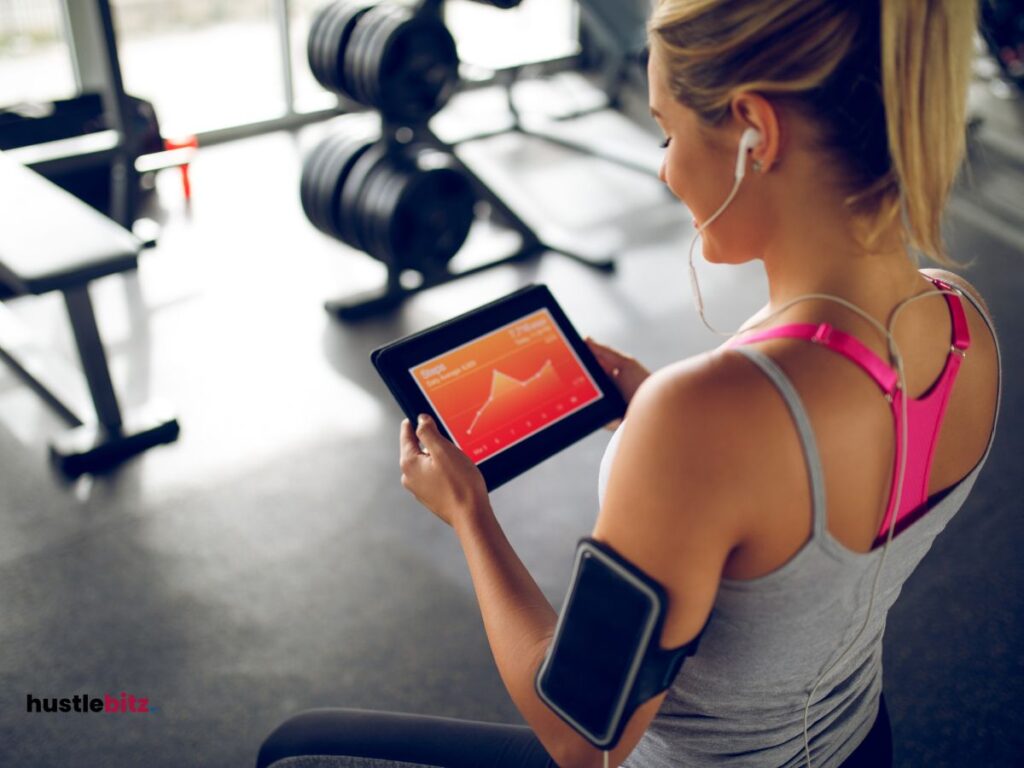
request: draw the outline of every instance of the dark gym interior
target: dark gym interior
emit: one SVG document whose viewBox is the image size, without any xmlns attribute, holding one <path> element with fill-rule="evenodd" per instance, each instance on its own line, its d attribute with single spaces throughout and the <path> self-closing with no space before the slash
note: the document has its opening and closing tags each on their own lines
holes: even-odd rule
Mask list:
<svg viewBox="0 0 1024 768">
<path fill-rule="evenodd" d="M 248 766 L 269 730 L 303 708 L 341 706 L 522 723 L 493 663 L 462 553 L 452 532 L 400 487 L 398 457 L 399 409 L 369 361 L 371 350 L 534 282 L 547 284 L 577 329 L 656 368 L 718 345 L 692 307 L 685 267 L 691 217 L 657 179 L 660 136 L 647 111 L 642 22 L 615 3 L 527 0 L 509 10 L 463 0 L 441 10 L 460 52 L 430 98 L 444 102 L 430 119 L 404 114 L 409 98 L 381 115 L 358 105 L 365 82 L 327 90 L 307 37 L 325 3 L 282 0 L 233 4 L 239 19 L 166 20 L 168 31 L 131 32 L 159 2 L 0 2 L 0 106 L 0 346 L 6 364 L 0 366 L 0 766 Z M 1024 754 L 1024 605 L 1021 346 L 1024 342 L 1024 77 L 980 34 L 969 106 L 968 167 L 953 195 L 946 220 L 949 250 L 986 299 L 1001 337 L 1005 388 L 995 445 L 975 491 L 911 579 L 890 615 L 884 654 L 884 679 L 898 766 L 1019 766 Z M 363 154 L 383 128 L 400 145 L 423 149 L 469 196 L 461 213 L 450 206 L 419 232 L 425 266 L 413 281 L 392 247 L 412 248 L 402 233 L 356 232 L 317 209 L 308 160 L 329 136 L 359 135 Z M 491 494 L 506 534 L 553 605 L 561 605 L 576 540 L 590 532 L 597 512 L 597 468 L 611 432 L 600 430 Z M 131 86 L 143 49 L 177 35 L 182 79 L 197 66 L 187 47 L 216 31 L 242 63 L 203 58 L 210 71 L 231 67 L 239 89 L 203 97 L 193 80 L 198 109 Z M 703 265 L 704 299 L 718 327 L 734 328 L 766 300 L 760 268 Z M 151 716 L 27 713 L 26 698 L 124 692 L 148 697 Z M 285 108 L 268 118 L 241 103 L 260 96 L 261 84 L 246 81 L 246 45 L 285 68 Z M 35 93 L 54 57 L 23 50 L 48 23 L 68 74 L 66 89 Z M 232 3 L 182 3 L 182 18 Z M 31 124 L 34 102 L 49 104 L 49 120 Z M 271 32 L 243 39 L 254 17 Z M 439 253 L 452 226 L 457 254 Z M 565 27 L 571 36 L 562 42 L 539 30 Z M 234 118 L 215 115 L 228 101 L 240 104 Z M 89 203 L 55 191 L 60 182 Z M 161 69 L 149 83 L 173 82 Z M 45 379 L 62 397 L 41 393 Z"/>
</svg>

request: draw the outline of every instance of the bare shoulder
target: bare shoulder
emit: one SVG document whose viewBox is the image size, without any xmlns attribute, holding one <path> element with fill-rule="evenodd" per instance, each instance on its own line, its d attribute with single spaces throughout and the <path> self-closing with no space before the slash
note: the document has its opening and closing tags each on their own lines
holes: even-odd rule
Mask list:
<svg viewBox="0 0 1024 768">
<path fill-rule="evenodd" d="M 788 434 L 789 414 L 770 381 L 739 353 L 716 351 L 674 364 L 655 372 L 641 386 L 630 403 L 608 485 L 608 495 L 614 500 L 619 495 L 643 506 L 654 530 L 671 521 L 678 531 L 682 517 L 689 532 L 724 540 L 744 537 L 748 510 L 761 482 L 774 482 L 764 456 L 772 454 L 781 434 Z M 635 516 L 630 523 L 637 530 Z"/>
<path fill-rule="evenodd" d="M 763 375 L 741 355 L 723 349 L 686 359 L 655 372 L 641 386 L 630 405 L 629 417 L 644 440 L 686 456 L 716 456 L 720 465 L 744 458 L 743 452 L 759 442 L 758 438 L 769 433 L 772 419 L 765 419 L 764 400 L 770 398 L 772 388 Z M 737 440 L 736 435 L 742 432 L 751 438 Z"/>
<path fill-rule="evenodd" d="M 781 462 L 792 461 L 798 469 L 795 474 L 797 485 L 802 473 L 798 444 L 775 447 L 792 434 L 785 408 L 769 381 L 744 356 L 731 352 L 712 352 L 663 368 L 647 379 L 631 401 L 609 476 L 594 535 L 607 542 L 662 583 L 688 608 L 666 626 L 665 644 L 681 643 L 693 635 L 705 621 L 729 555 L 751 535 L 754 521 L 763 516 L 765 498 L 792 478 L 776 470 Z"/>
</svg>

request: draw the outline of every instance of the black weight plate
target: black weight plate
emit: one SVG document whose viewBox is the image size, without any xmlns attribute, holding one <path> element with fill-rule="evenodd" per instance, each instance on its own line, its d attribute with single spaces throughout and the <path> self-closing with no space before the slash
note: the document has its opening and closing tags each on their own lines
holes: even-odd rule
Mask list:
<svg viewBox="0 0 1024 768">
<path fill-rule="evenodd" d="M 345 185 L 342 189 L 342 196 L 338 207 L 339 227 L 343 227 L 349 239 L 349 245 L 362 251 L 367 251 L 366 223 L 362 214 L 362 203 L 378 169 L 384 161 L 384 151 L 375 143 L 367 151 L 357 164 L 353 166 Z"/>
<path fill-rule="evenodd" d="M 333 90 L 340 92 L 347 96 L 351 97 L 346 85 L 348 78 L 345 69 L 345 51 L 350 42 L 353 31 L 360 17 L 370 9 L 371 4 L 362 0 L 346 0 L 346 9 L 335 21 L 331 33 L 331 37 L 325 48 L 325 58 L 329 72 Z"/>
<path fill-rule="evenodd" d="M 360 16 L 356 23 L 344 52 L 344 70 L 346 74 L 346 86 L 350 96 L 356 101 L 363 105 L 370 106 L 366 99 L 364 67 L 365 53 L 376 28 L 386 15 L 386 8 L 382 6 L 374 6 Z"/>
<path fill-rule="evenodd" d="M 415 174 L 395 210 L 392 224 L 397 248 L 410 259 L 415 259 L 421 270 L 429 272 L 445 265 L 457 253 L 464 243 L 474 219 L 476 198 L 470 182 L 462 173 L 452 168 L 436 168 Z"/>
<path fill-rule="evenodd" d="M 336 154 L 337 136 L 333 134 L 324 139 L 322 152 L 318 156 L 318 162 L 311 177 L 309 188 L 309 196 L 312 214 L 311 219 L 320 230 L 333 235 L 330 224 L 329 211 L 325 204 L 325 196 L 330 195 L 330 189 L 327 185 L 325 179 L 331 168 L 337 161 Z"/>
<path fill-rule="evenodd" d="M 386 117 L 401 122 L 423 123 L 445 105 L 458 85 L 459 77 L 458 69 L 459 63 L 455 41 L 444 24 L 432 17 L 416 16 L 406 22 L 389 37 L 374 79 L 378 86 L 375 102 Z"/>
<path fill-rule="evenodd" d="M 383 10 L 380 23 L 374 28 L 372 36 L 369 40 L 362 61 L 362 72 L 365 97 L 369 105 L 377 109 L 379 102 L 379 90 L 378 74 L 380 61 L 388 41 L 409 13 L 407 9 L 387 5 Z"/>
<path fill-rule="evenodd" d="M 325 203 L 325 195 L 330 195 L 330 189 L 326 184 L 325 178 L 336 161 L 338 137 L 333 134 L 324 139 L 320 146 L 321 150 L 317 155 L 316 160 L 311 172 L 307 189 L 307 194 L 310 207 L 310 219 L 318 229 L 328 234 L 334 235 L 328 208 Z"/>
<path fill-rule="evenodd" d="M 347 0 L 338 0 L 327 6 L 314 35 L 311 34 L 308 47 L 310 68 L 316 79 L 325 89 L 333 90 L 330 79 L 330 61 L 324 50 L 330 41 L 330 32 L 336 17 L 347 9 Z"/>
<path fill-rule="evenodd" d="M 307 39 L 306 51 L 307 59 L 310 69 L 316 79 L 319 81 L 318 71 L 318 50 L 317 43 L 323 23 L 332 6 L 327 4 L 317 10 L 311 23 Z"/>
<path fill-rule="evenodd" d="M 303 163 L 300 185 L 300 197 L 303 209 L 307 217 L 318 229 L 322 229 L 317 217 L 315 203 L 317 182 L 322 164 L 323 158 L 329 146 L 329 142 L 325 139 L 315 146 L 306 157 Z"/>
<path fill-rule="evenodd" d="M 392 165 L 394 158 L 391 152 L 385 150 L 379 160 L 368 174 L 365 182 L 358 194 L 356 202 L 357 220 L 356 237 L 361 249 L 378 259 L 386 260 L 387 256 L 377 245 L 374 240 L 374 225 L 373 220 L 374 212 L 373 203 L 381 188 L 390 178 L 393 171 Z"/>
<path fill-rule="evenodd" d="M 335 215 L 336 203 L 343 170 L 349 163 L 350 155 L 343 150 L 351 137 L 344 132 L 330 136 L 330 147 L 324 160 L 317 184 L 316 199 L 315 206 L 318 218 L 322 224 L 325 231 L 333 235 L 337 235 Z"/>
<path fill-rule="evenodd" d="M 419 171 L 405 157 L 398 159 L 392 167 L 389 182 L 381 191 L 376 206 L 374 223 L 375 227 L 375 235 L 381 252 L 387 254 L 388 260 L 397 270 L 408 267 L 419 268 L 418 262 L 401 248 L 401 238 L 396 226 L 397 222 L 396 214 L 401 200 L 409 187 L 413 177 Z"/>
<path fill-rule="evenodd" d="M 358 156 L 360 148 L 370 143 L 370 139 L 362 132 L 351 133 L 343 131 L 332 137 L 330 155 L 324 165 L 324 170 L 319 180 L 317 204 L 317 214 L 325 224 L 326 229 L 335 237 L 339 237 L 338 226 L 338 203 L 347 175 Z"/>
<path fill-rule="evenodd" d="M 394 196 L 393 189 L 402 185 L 407 175 L 391 162 L 383 162 L 372 180 L 372 184 L 363 199 L 362 216 L 366 232 L 365 238 L 367 249 L 374 257 L 390 266 L 398 267 L 398 254 L 392 249 L 388 236 L 388 225 L 391 218 L 391 211 L 388 204 L 388 198 Z"/>
<path fill-rule="evenodd" d="M 330 14 L 322 26 L 316 51 L 317 56 L 318 80 L 324 88 L 331 91 L 335 90 L 332 56 L 333 46 L 338 37 L 338 25 L 339 19 L 343 21 L 350 9 L 349 0 L 336 0 L 332 5 Z"/>
<path fill-rule="evenodd" d="M 353 247 L 362 250 L 359 234 L 359 211 L 357 205 L 362 188 L 374 166 L 380 161 L 384 153 L 384 146 L 378 142 L 368 147 L 355 162 L 347 175 L 340 195 L 337 215 L 338 233 L 342 240 Z"/>
<path fill-rule="evenodd" d="M 324 195 L 330 191 L 325 189 L 325 176 L 335 157 L 336 136 L 332 135 L 324 139 L 321 152 L 317 155 L 317 162 L 312 171 L 309 186 L 309 198 L 311 210 L 311 220 L 317 228 L 326 233 L 332 234 L 329 218 L 324 203 Z"/>
<path fill-rule="evenodd" d="M 383 60 L 391 39 L 401 27 L 410 17 L 410 13 L 407 9 L 388 6 L 380 24 L 375 28 L 373 38 L 369 41 L 367 54 L 362 61 L 365 86 L 365 93 L 368 103 L 375 108 L 379 107 L 381 90 L 380 81 L 381 64 Z"/>
<path fill-rule="evenodd" d="M 355 163 L 372 143 L 372 139 L 363 134 L 359 134 L 346 137 L 337 144 L 337 151 L 341 162 L 331 169 L 332 176 L 331 195 L 328 204 L 328 217 L 331 233 L 337 237 L 341 236 L 339 227 L 340 203 L 341 194 L 348 176 Z"/>
</svg>

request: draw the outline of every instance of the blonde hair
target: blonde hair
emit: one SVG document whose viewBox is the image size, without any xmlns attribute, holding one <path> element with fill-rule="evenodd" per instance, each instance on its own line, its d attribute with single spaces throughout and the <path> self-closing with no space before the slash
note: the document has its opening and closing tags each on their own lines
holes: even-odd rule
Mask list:
<svg viewBox="0 0 1024 768">
<path fill-rule="evenodd" d="M 841 162 L 848 186 L 847 205 L 868 220 L 865 245 L 870 248 L 897 217 L 902 217 L 904 242 L 943 264 L 950 264 L 941 235 L 941 215 L 964 155 L 966 99 L 978 3 L 967 0 L 657 0 L 647 28 L 651 49 L 665 65 L 672 94 L 709 124 L 717 124 L 729 115 L 732 98 L 742 91 L 754 91 L 791 102 L 818 124 L 823 144 Z"/>
</svg>

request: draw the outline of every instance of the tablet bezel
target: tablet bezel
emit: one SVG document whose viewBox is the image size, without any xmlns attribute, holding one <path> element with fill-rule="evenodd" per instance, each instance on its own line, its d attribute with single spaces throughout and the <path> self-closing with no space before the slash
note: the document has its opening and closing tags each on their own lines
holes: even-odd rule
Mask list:
<svg viewBox="0 0 1024 768">
<path fill-rule="evenodd" d="M 414 423 L 419 413 L 430 413 L 444 437 L 451 439 L 438 415 L 411 375 L 409 369 L 540 309 L 547 309 L 554 322 L 600 391 L 602 397 L 499 453 L 484 459 L 478 465 L 490 491 L 557 453 L 610 422 L 623 416 L 626 406 L 616 385 L 604 371 L 545 285 L 532 284 L 471 311 L 375 350 L 371 354 L 371 360 L 406 416 Z"/>
</svg>

